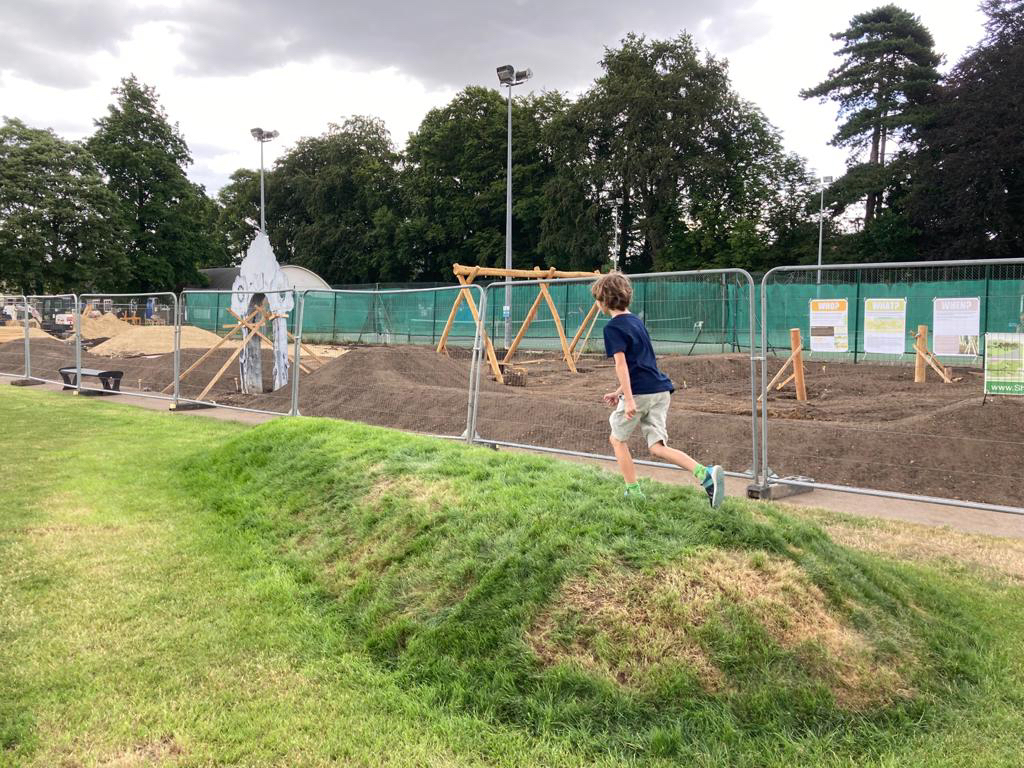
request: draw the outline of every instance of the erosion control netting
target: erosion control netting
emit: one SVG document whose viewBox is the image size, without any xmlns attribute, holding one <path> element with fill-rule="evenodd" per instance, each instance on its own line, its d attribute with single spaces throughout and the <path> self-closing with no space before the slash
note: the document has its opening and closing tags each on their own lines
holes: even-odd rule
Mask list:
<svg viewBox="0 0 1024 768">
<path fill-rule="evenodd" d="M 184 292 L 181 297 L 179 397 L 183 400 L 288 414 L 291 409 L 295 353 L 294 331 L 297 323 L 297 305 L 294 292 L 290 290 L 274 294 L 273 302 L 264 294 L 240 292 L 235 305 L 245 307 L 243 311 L 232 311 L 232 294 L 228 292 Z M 247 383 L 242 364 L 243 354 L 252 359 L 252 377 Z M 314 370 L 317 363 L 313 361 L 302 361 L 303 372 Z M 278 354 L 274 351 L 279 345 L 284 354 Z"/>
<path fill-rule="evenodd" d="M 465 434 L 470 392 L 470 365 L 476 327 L 469 306 L 464 300 L 454 316 L 443 353 L 437 352 L 458 288 L 394 293 L 358 291 L 306 292 L 302 314 L 303 361 L 318 357 L 316 370 L 303 374 L 299 390 L 299 412 L 304 415 L 330 416 L 417 432 L 456 437 Z M 476 288 L 470 290 L 475 305 L 480 303 L 481 290 Z M 442 318 L 437 324 L 431 318 Z"/>
</svg>

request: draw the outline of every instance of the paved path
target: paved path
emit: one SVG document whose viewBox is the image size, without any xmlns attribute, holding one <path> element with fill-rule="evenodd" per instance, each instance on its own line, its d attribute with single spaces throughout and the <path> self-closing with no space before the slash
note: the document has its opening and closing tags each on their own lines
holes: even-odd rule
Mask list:
<svg viewBox="0 0 1024 768">
<path fill-rule="evenodd" d="M 906 501 L 831 491 L 815 491 L 798 495 L 774 503 L 827 510 L 849 514 L 937 526 L 945 526 L 965 532 L 1024 539 L 1024 516 L 960 508 L 928 503 Z M 210 408 L 178 412 L 222 420 L 228 420 L 255 425 L 268 421 L 276 416 L 224 408 Z M 151 410 L 168 411 L 168 401 L 123 394 L 113 397 L 79 396 L 84 405 L 98 402 L 126 404 Z M 638 465 L 639 475 L 670 483 L 691 483 L 692 479 L 683 471 Z M 600 466 L 611 471 L 617 471 L 613 461 L 545 454 L 566 460 Z M 747 480 L 729 477 L 727 481 L 727 493 L 732 496 L 745 496 Z M 39 388 L 54 391 L 62 391 L 59 385 L 43 384 Z"/>
</svg>

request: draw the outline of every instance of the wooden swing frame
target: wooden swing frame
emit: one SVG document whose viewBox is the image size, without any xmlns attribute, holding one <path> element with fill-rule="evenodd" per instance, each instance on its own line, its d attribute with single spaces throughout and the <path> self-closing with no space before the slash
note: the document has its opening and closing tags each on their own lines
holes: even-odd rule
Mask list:
<svg viewBox="0 0 1024 768">
<path fill-rule="evenodd" d="M 546 282 L 538 283 L 538 293 L 514 339 L 499 362 L 492 342 L 481 323 L 481 329 L 487 358 L 494 378 L 501 383 L 505 383 L 502 366 L 509 363 L 536 317 L 542 301 L 546 303 L 554 320 L 564 361 L 571 373 L 577 373 L 577 363 L 599 317 L 599 305 L 595 301 L 570 342 L 567 338 L 564 327 Z M 574 272 L 560 271 L 553 267 L 543 270 L 536 266 L 532 270 L 473 267 L 454 264 L 453 271 L 463 289 L 457 294 L 437 347 L 437 353 L 445 353 L 447 340 L 462 301 L 466 300 L 475 322 L 480 323 L 480 315 L 469 287 L 479 277 L 490 277 L 526 280 L 543 280 L 550 281 L 562 279 L 596 278 L 600 272 Z"/>
</svg>

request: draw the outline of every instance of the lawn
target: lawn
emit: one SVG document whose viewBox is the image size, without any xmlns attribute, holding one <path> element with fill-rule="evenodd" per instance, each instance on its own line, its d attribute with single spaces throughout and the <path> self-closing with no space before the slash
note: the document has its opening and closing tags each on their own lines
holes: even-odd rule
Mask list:
<svg viewBox="0 0 1024 768">
<path fill-rule="evenodd" d="M 652 484 L 643 508 L 624 502 L 614 476 L 594 469 L 326 420 L 284 419 L 253 428 L 186 415 L 147 412 L 92 399 L 0 386 L 0 414 L 9 446 L 0 490 L 0 762 L 1 766 L 388 765 L 1018 766 L 1024 749 L 1024 577 L 1019 550 L 990 540 L 929 539 L 917 547 L 910 529 L 824 516 L 794 517 L 775 507 L 731 499 L 716 513 L 692 489 Z"/>
</svg>

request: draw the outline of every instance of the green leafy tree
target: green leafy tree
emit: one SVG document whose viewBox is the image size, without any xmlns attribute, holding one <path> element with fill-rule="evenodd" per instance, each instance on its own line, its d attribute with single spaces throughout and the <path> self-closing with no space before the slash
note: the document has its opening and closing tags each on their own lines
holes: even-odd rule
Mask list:
<svg viewBox="0 0 1024 768">
<path fill-rule="evenodd" d="M 132 76 L 122 80 L 113 93 L 117 100 L 109 106 L 107 115 L 96 121 L 96 133 L 86 142 L 106 177 L 108 187 L 119 199 L 129 238 L 127 250 L 132 267 L 127 287 L 133 290 L 174 290 L 200 280 L 197 264 L 214 262 L 219 259 L 216 231 L 212 227 L 204 199 L 205 191 L 187 179 L 185 168 L 192 162 L 188 148 L 176 125 L 171 125 L 154 89 Z"/>
<path fill-rule="evenodd" d="M 508 102 L 495 90 L 471 85 L 456 95 L 448 105 L 430 111 L 408 142 L 402 179 L 403 196 L 408 217 L 399 234 L 414 275 L 428 280 L 450 280 L 452 263 L 504 266 L 505 242 Z M 548 209 L 543 186 L 552 175 L 551 156 L 544 142 L 545 127 L 564 109 L 565 99 L 558 93 L 542 93 L 512 99 L 513 161 L 513 266 L 527 267 L 544 261 L 539 251 L 542 222 Z"/>
<path fill-rule="evenodd" d="M 611 234 L 613 200 L 620 199 L 618 226 L 619 263 L 631 272 L 727 265 L 748 266 L 767 257 L 783 233 L 772 228 L 806 217 L 806 176 L 801 159 L 785 154 L 778 133 L 755 107 L 739 98 L 730 87 L 725 63 L 701 53 L 687 34 L 668 40 L 649 40 L 631 34 L 602 60 L 603 76 L 553 125 L 557 172 L 550 189 L 559 193 L 558 206 L 547 220 L 546 237 L 571 247 L 574 238 L 596 257 L 596 242 L 603 240 L 606 255 Z M 744 231 L 733 237 L 736 226 Z"/>
<path fill-rule="evenodd" d="M 116 290 L 123 286 L 130 271 L 124 248 L 124 235 L 116 198 L 105 186 L 95 160 L 81 144 L 61 139 L 51 131 L 31 128 L 18 119 L 5 119 L 0 131 L 0 273 L 3 290 L 27 293 L 79 292 L 92 289 Z"/>
<path fill-rule="evenodd" d="M 229 255 L 228 260 L 217 266 L 239 261 L 258 232 L 260 219 L 259 204 L 259 172 L 249 169 L 238 169 L 231 175 L 229 183 L 222 188 L 218 194 L 218 228 L 223 246 Z"/>
<path fill-rule="evenodd" d="M 932 119 L 920 130 L 922 147 L 912 166 L 913 181 L 909 203 L 911 222 L 922 235 L 922 251 L 930 258 L 969 258 L 1024 257 L 1024 66 L 1024 3 L 1020 0 L 988 0 L 981 6 L 988 16 L 985 39 L 956 65 L 947 77 L 934 106 Z"/>
<path fill-rule="evenodd" d="M 920 125 L 927 116 L 926 105 L 939 79 L 937 68 L 942 59 L 935 51 L 933 38 L 917 16 L 891 4 L 854 16 L 846 30 L 831 36 L 842 44 L 835 54 L 843 60 L 820 84 L 800 92 L 803 98 L 836 101 L 842 121 L 832 140 L 832 145 L 849 148 L 854 152 L 845 197 L 865 200 L 864 225 L 868 227 L 884 207 L 891 175 L 884 171 L 890 142 L 909 139 L 915 126 Z M 868 153 L 866 164 L 859 161 L 866 149 Z"/>
<path fill-rule="evenodd" d="M 382 121 L 375 118 L 356 116 L 339 125 L 332 124 L 326 133 L 318 137 L 304 139 L 277 161 L 274 170 L 267 178 L 267 230 L 279 260 L 298 264 L 313 270 L 332 283 L 403 280 L 409 278 L 409 267 L 397 256 L 396 231 L 399 219 L 398 154 Z"/>
</svg>

